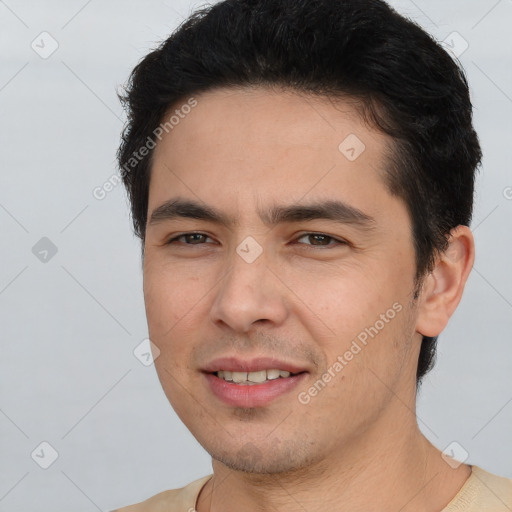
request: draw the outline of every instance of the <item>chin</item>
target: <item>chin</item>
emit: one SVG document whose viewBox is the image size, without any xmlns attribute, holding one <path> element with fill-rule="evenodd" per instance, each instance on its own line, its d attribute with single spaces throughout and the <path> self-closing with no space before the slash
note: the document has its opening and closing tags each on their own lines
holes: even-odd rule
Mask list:
<svg viewBox="0 0 512 512">
<path fill-rule="evenodd" d="M 239 449 L 234 448 L 232 451 L 220 450 L 207 450 L 215 461 L 218 461 L 230 469 L 235 471 L 254 474 L 265 475 L 292 473 L 300 470 L 310 465 L 313 461 L 303 452 L 303 448 L 296 446 L 290 442 L 288 447 L 282 445 L 281 441 L 276 441 L 273 446 L 268 444 L 264 447 L 251 442 L 246 443 Z"/>
</svg>

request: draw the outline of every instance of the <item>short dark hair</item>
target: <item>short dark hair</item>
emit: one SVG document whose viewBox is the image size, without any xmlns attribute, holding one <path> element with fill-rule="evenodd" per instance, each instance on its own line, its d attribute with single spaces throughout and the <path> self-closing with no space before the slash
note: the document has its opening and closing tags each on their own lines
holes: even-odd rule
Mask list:
<svg viewBox="0 0 512 512">
<path fill-rule="evenodd" d="M 139 152 L 152 138 L 171 108 L 193 95 L 222 87 L 281 86 L 303 93 L 332 98 L 349 98 L 357 105 L 363 119 L 372 126 L 393 137 L 393 145 L 385 178 L 390 192 L 404 201 L 411 216 L 417 268 L 416 283 L 432 269 L 437 254 L 445 250 L 450 231 L 458 225 L 469 225 L 472 214 L 475 171 L 482 157 L 477 136 L 472 125 L 472 109 L 467 82 L 463 70 L 437 42 L 414 22 L 402 17 L 382 0 L 225 0 L 196 11 L 176 29 L 173 34 L 139 63 L 132 72 L 121 100 L 127 110 L 128 122 L 123 132 L 118 158 L 122 178 L 130 200 L 135 234 L 141 239 L 143 257 L 152 151 Z M 417 371 L 417 384 L 435 364 L 437 337 L 423 337 Z"/>
</svg>

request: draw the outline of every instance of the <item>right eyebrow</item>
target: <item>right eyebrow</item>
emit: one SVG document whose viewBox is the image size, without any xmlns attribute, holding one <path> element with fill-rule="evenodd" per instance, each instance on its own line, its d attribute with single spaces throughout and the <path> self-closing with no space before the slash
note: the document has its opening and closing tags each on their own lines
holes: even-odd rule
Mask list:
<svg viewBox="0 0 512 512">
<path fill-rule="evenodd" d="M 163 221 L 181 218 L 189 218 L 210 221 L 227 227 L 238 224 L 236 219 L 227 216 L 213 207 L 207 206 L 194 201 L 186 200 L 180 198 L 176 198 L 165 202 L 153 210 L 148 224 L 151 225 L 159 223 Z"/>
</svg>

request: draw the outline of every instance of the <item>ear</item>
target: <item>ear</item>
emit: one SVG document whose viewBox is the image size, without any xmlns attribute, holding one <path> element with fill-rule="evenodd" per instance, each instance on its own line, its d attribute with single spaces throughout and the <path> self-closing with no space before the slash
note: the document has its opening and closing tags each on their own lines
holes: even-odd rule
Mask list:
<svg viewBox="0 0 512 512">
<path fill-rule="evenodd" d="M 449 244 L 446 250 L 437 257 L 435 266 L 431 273 L 425 276 L 418 301 L 418 313 L 416 331 L 425 336 L 432 337 L 438 336 L 446 326 L 451 316 L 460 302 L 464 288 L 474 262 L 474 240 L 471 230 L 466 226 L 459 226 L 450 231 Z"/>
</svg>

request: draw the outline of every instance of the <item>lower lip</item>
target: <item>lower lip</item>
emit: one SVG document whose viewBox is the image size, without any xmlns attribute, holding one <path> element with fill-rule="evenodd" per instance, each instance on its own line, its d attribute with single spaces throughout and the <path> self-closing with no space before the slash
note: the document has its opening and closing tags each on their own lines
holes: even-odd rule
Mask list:
<svg viewBox="0 0 512 512">
<path fill-rule="evenodd" d="M 291 391 L 306 377 L 306 373 L 303 373 L 285 378 L 278 378 L 261 384 L 245 385 L 226 381 L 213 374 L 207 373 L 205 376 L 213 393 L 222 401 L 227 404 L 236 407 L 249 408 L 262 407 L 268 404 L 273 400 Z"/>
</svg>

